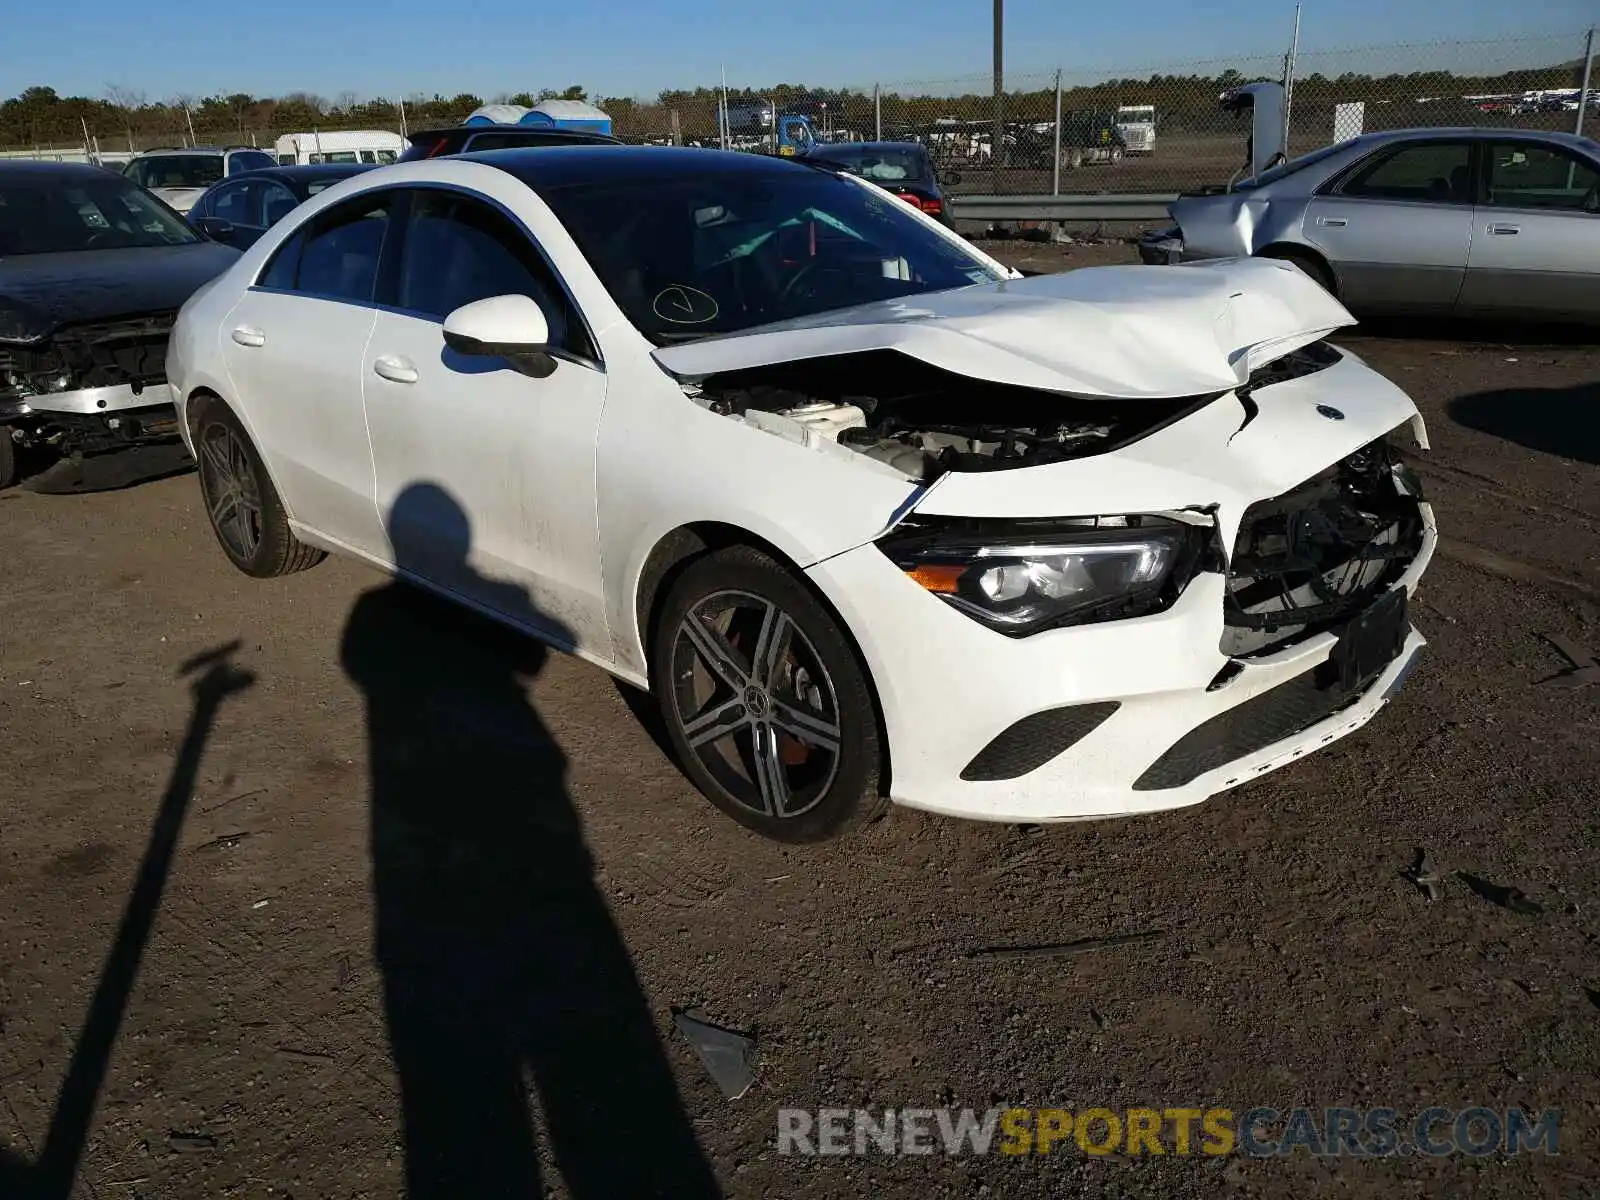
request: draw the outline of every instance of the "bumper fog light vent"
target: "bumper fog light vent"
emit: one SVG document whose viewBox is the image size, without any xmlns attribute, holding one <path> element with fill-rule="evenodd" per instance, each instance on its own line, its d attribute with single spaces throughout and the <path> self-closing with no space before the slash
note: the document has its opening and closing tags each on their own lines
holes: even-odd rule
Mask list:
<svg viewBox="0 0 1600 1200">
<path fill-rule="evenodd" d="M 1119 708 L 1119 703 L 1112 701 L 1057 708 L 1034 713 L 1020 719 L 998 735 L 975 756 L 960 773 L 960 779 L 973 782 L 1009 780 L 1023 776 L 1045 764 L 1092 732 Z"/>
</svg>

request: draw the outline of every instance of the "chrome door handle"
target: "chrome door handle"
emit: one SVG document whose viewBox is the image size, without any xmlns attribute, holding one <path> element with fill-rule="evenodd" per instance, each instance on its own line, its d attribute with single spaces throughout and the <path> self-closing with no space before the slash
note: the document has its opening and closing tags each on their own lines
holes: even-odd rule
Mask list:
<svg viewBox="0 0 1600 1200">
<path fill-rule="evenodd" d="M 410 384 L 417 382 L 419 374 L 415 366 L 409 359 L 399 356 L 384 355 L 375 359 L 373 365 L 374 372 L 384 379 L 399 383 Z"/>
<path fill-rule="evenodd" d="M 264 332 L 257 328 L 249 326 L 241 326 L 234 328 L 231 334 L 233 340 L 239 345 L 254 348 L 264 346 L 266 339 Z"/>
<path fill-rule="evenodd" d="M 1341 228 L 1347 226 L 1347 218 L 1343 217 L 1329 216 L 1318 217 L 1317 223 L 1321 226 Z"/>
<path fill-rule="evenodd" d="M 1487 232 L 1491 235 L 1517 235 L 1520 231 L 1520 227 L 1516 225 L 1504 224 L 1492 224 L 1487 227 Z"/>
</svg>

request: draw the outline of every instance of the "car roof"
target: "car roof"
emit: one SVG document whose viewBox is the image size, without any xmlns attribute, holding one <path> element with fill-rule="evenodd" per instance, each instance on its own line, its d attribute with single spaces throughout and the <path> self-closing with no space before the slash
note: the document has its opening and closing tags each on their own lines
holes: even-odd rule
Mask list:
<svg viewBox="0 0 1600 1200">
<path fill-rule="evenodd" d="M 643 184 L 661 183 L 702 175 L 761 177 L 793 177 L 798 173 L 815 173 L 820 168 L 804 165 L 802 160 L 743 152 L 683 147 L 593 145 L 589 146 L 513 148 L 472 153 L 464 158 L 501 168 L 537 190 L 584 184 L 621 182 Z"/>
<path fill-rule="evenodd" d="M 1396 140 L 1534 140 L 1559 143 L 1570 147 L 1592 151 L 1595 144 L 1588 138 L 1558 131 L 1520 128 L 1466 126 L 1462 127 L 1425 127 L 1367 132 L 1351 140 L 1353 144 L 1375 145 Z"/>
<path fill-rule="evenodd" d="M 10 159 L 0 161 L 0 178 L 7 176 L 27 176 L 44 177 L 55 176 L 63 179 L 84 178 L 100 179 L 109 173 L 114 175 L 119 174 L 115 170 L 89 163 Z"/>
<path fill-rule="evenodd" d="M 407 135 L 408 141 L 413 144 L 423 140 L 460 136 L 464 138 L 481 133 L 509 133 L 586 144 L 621 144 L 613 136 L 590 130 L 581 130 L 551 126 L 523 125 L 479 124 L 453 126 L 414 131 Z"/>
<path fill-rule="evenodd" d="M 163 147 L 142 152 L 135 158 L 140 158 L 173 155 L 215 155 L 241 151 L 253 151 L 270 155 L 268 151 L 255 147 L 242 145 L 220 146 L 204 145 L 190 147 Z"/>
<path fill-rule="evenodd" d="M 806 152 L 808 156 L 817 156 L 832 153 L 847 152 L 879 153 L 888 152 L 909 152 L 926 154 L 926 148 L 919 143 L 906 141 L 881 140 L 881 141 L 819 143 Z"/>
</svg>

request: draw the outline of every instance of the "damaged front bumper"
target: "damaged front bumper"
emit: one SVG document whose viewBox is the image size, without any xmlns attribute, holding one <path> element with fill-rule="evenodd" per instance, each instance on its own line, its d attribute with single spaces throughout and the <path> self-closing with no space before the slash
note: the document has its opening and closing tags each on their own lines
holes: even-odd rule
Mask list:
<svg viewBox="0 0 1600 1200">
<path fill-rule="evenodd" d="M 1161 230 L 1148 232 L 1141 237 L 1137 245 L 1141 261 L 1146 265 L 1176 265 L 1182 261 L 1184 245 L 1181 229 L 1175 226 Z"/>
</svg>

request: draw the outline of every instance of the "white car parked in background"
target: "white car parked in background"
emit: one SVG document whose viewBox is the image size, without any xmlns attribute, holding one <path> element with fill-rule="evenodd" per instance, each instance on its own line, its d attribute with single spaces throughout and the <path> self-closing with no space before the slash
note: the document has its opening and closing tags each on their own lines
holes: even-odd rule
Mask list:
<svg viewBox="0 0 1600 1200">
<path fill-rule="evenodd" d="M 490 614 L 654 692 L 682 768 L 713 802 L 747 826 L 779 839 L 822 839 L 870 817 L 885 799 L 961 816 L 1016 822 L 1099 817 L 1183 806 L 1287 763 L 1359 727 L 1383 705 L 1419 654 L 1406 603 L 1434 547 L 1433 515 L 1385 437 L 1423 429 L 1402 391 L 1322 338 L 1351 316 L 1294 268 L 1268 261 L 1098 269 L 1024 279 L 872 184 L 795 162 L 701 150 L 570 146 L 402 164 L 344 181 L 295 210 L 182 310 L 167 369 L 218 540 L 241 570 L 264 577 L 312 566 L 326 549 L 356 556 Z"/>
<path fill-rule="evenodd" d="M 275 160 L 268 153 L 249 147 L 197 147 L 154 150 L 138 155 L 123 167 L 123 174 L 134 182 L 146 188 L 179 214 L 187 214 L 197 199 L 211 186 L 223 178 L 276 165 Z"/>
</svg>

